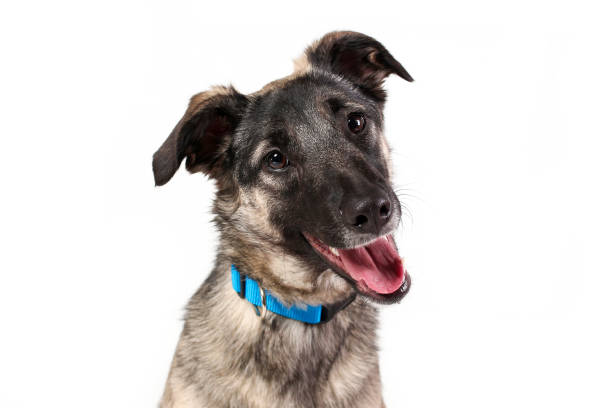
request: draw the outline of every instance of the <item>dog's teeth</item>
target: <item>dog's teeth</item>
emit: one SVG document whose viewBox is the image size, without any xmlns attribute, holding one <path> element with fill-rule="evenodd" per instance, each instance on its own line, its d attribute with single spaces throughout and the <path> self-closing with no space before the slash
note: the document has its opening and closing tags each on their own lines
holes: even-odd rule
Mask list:
<svg viewBox="0 0 612 408">
<path fill-rule="evenodd" d="M 335 255 L 335 256 L 339 256 L 339 253 L 337 249 L 332 247 L 330 247 L 330 249 L 331 253 Z"/>
</svg>

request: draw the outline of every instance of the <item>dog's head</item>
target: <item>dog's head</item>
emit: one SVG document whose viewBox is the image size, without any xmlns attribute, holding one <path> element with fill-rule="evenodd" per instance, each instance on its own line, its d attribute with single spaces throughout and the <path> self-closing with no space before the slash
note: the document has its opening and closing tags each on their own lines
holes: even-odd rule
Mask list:
<svg viewBox="0 0 612 408">
<path fill-rule="evenodd" d="M 329 301 L 354 287 L 362 294 L 381 302 L 399 301 L 406 293 L 410 282 L 397 251 L 392 235 L 401 217 L 400 205 L 390 183 L 390 153 L 383 131 L 384 79 L 393 73 L 408 81 L 413 80 L 399 62 L 375 39 L 355 32 L 332 32 L 308 48 L 302 58 L 296 62 L 296 71 L 288 77 L 272 82 L 254 94 L 244 95 L 229 87 L 219 87 L 193 96 L 184 116 L 154 156 L 153 167 L 156 185 L 162 185 L 169 181 L 185 157 L 187 170 L 204 172 L 217 181 L 218 193 L 215 208 L 227 257 L 268 288 L 289 299 Z"/>
</svg>

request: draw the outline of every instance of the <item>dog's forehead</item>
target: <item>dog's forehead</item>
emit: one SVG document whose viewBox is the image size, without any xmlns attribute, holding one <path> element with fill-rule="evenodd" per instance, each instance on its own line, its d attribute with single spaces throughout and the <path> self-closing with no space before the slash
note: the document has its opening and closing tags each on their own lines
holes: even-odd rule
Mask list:
<svg viewBox="0 0 612 408">
<path fill-rule="evenodd" d="M 334 126 L 331 120 L 332 110 L 332 103 L 341 103 L 352 111 L 364 111 L 370 113 L 378 119 L 382 118 L 379 104 L 363 95 L 355 86 L 340 77 L 327 73 L 310 73 L 303 75 L 286 78 L 272 82 L 259 91 L 251 95 L 251 103 L 243 119 L 242 126 L 243 130 L 238 139 L 239 144 L 260 140 L 271 134 L 278 132 L 286 133 L 296 141 L 300 139 L 311 139 L 323 133 Z"/>
<path fill-rule="evenodd" d="M 275 81 L 263 88 L 262 92 L 258 94 L 252 112 L 269 120 L 277 120 L 284 119 L 292 122 L 306 116 L 319 114 L 323 113 L 317 108 L 324 104 L 326 98 L 333 97 L 359 101 L 360 97 L 359 92 L 339 78 L 318 74 L 320 75 L 303 75 L 292 78 Z"/>
</svg>

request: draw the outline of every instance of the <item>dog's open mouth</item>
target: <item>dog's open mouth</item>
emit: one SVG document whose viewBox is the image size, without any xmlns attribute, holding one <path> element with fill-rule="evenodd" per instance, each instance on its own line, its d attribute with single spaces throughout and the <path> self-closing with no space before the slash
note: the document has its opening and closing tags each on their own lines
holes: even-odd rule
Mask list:
<svg viewBox="0 0 612 408">
<path fill-rule="evenodd" d="M 399 255 L 394 241 L 391 235 L 382 236 L 366 245 L 354 248 L 334 248 L 327 245 L 317 238 L 304 234 L 311 246 L 326 260 L 353 280 L 360 292 L 371 295 L 376 294 L 378 298 L 393 298 L 399 300 L 407 291 L 410 285 L 410 279 L 404 268 L 402 260 Z"/>
</svg>

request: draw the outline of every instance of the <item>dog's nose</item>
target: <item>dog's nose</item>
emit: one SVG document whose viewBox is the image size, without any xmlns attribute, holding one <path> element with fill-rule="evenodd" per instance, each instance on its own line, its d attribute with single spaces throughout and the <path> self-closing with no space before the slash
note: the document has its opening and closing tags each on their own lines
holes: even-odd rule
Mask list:
<svg viewBox="0 0 612 408">
<path fill-rule="evenodd" d="M 349 228 L 368 233 L 379 234 L 391 217 L 393 209 L 390 200 L 385 196 L 381 194 L 373 197 L 353 197 L 346 199 L 341 208 L 342 216 L 344 221 Z"/>
</svg>

